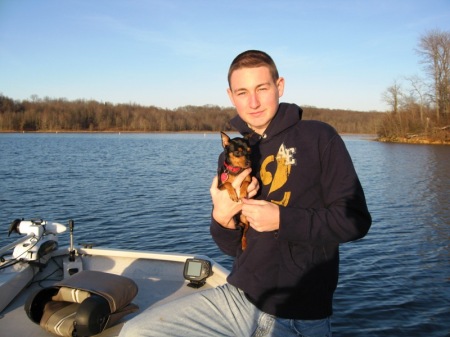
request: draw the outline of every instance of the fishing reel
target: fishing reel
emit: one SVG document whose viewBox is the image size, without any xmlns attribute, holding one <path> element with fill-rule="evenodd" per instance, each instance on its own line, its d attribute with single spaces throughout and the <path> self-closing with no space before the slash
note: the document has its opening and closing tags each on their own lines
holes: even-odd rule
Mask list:
<svg viewBox="0 0 450 337">
<path fill-rule="evenodd" d="M 66 226 L 55 222 L 51 222 L 40 219 L 33 219 L 29 220 L 19 219 L 15 219 L 10 225 L 8 233 L 8 237 L 13 232 L 20 234 L 27 235 L 23 238 L 18 240 L 10 245 L 14 249 L 12 255 L 14 259 L 29 261 L 35 261 L 58 248 L 58 241 L 57 234 L 62 233 L 66 230 Z"/>
</svg>

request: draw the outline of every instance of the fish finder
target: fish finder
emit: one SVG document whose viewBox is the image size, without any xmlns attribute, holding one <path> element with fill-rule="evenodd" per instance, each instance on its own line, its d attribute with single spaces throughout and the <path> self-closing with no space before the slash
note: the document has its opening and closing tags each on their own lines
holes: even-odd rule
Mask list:
<svg viewBox="0 0 450 337">
<path fill-rule="evenodd" d="M 199 288 L 205 284 L 208 277 L 212 275 L 212 271 L 211 262 L 207 260 L 194 258 L 188 258 L 185 263 L 183 275 L 185 279 L 189 281 L 188 286 L 195 288 Z"/>
</svg>

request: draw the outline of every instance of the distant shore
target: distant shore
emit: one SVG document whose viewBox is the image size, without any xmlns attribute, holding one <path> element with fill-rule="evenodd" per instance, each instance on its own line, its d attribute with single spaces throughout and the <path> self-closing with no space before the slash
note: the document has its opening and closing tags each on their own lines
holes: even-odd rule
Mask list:
<svg viewBox="0 0 450 337">
<path fill-rule="evenodd" d="M 381 137 L 383 138 L 377 138 L 376 141 L 387 143 L 394 143 L 413 144 L 434 145 L 450 145 L 450 140 L 448 141 L 436 140 L 430 139 L 423 137 L 393 137 L 387 138 Z"/>
<path fill-rule="evenodd" d="M 156 134 L 190 133 L 205 134 L 213 134 L 221 131 L 118 131 L 116 130 L 100 131 L 72 130 L 44 131 L 17 131 L 7 130 L 9 131 L 2 130 L 0 134 L 15 133 L 28 133 L 51 134 L 55 134 L 59 133 L 66 134 L 76 133 L 95 134 L 137 134 L 141 133 Z M 369 139 L 375 141 L 386 143 L 414 144 L 433 145 L 450 145 L 450 141 L 445 141 L 430 139 L 423 137 L 416 136 L 408 137 L 378 137 L 374 134 L 339 133 L 342 135 L 356 135 L 365 136 Z M 223 130 L 227 132 L 238 132 L 233 130 Z"/>
</svg>

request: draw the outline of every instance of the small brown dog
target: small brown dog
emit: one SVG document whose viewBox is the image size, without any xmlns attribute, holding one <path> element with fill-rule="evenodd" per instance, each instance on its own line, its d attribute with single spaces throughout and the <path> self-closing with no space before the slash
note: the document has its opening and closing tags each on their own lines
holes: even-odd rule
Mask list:
<svg viewBox="0 0 450 337">
<path fill-rule="evenodd" d="M 251 166 L 251 162 L 250 158 L 251 150 L 248 141 L 249 135 L 244 136 L 231 139 L 228 135 L 221 131 L 222 144 L 224 151 L 225 159 L 223 165 L 219 168 L 218 173 L 219 182 L 218 187 L 221 190 L 226 189 L 231 199 L 237 203 L 242 198 L 247 198 L 247 189 L 251 181 L 250 175 L 247 176 L 240 186 L 239 194 L 238 196 L 232 185 L 232 183 L 238 174 Z M 239 221 L 239 225 L 243 227 L 242 248 L 244 251 L 247 245 L 246 234 L 248 230 L 249 224 L 245 216 L 241 214 L 237 215 Z"/>
</svg>

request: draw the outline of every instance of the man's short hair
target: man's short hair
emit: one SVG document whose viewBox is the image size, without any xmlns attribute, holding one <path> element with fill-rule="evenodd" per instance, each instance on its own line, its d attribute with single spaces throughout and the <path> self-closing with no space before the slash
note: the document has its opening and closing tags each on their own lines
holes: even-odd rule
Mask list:
<svg viewBox="0 0 450 337">
<path fill-rule="evenodd" d="M 277 68 L 272 58 L 266 53 L 262 51 L 256 50 L 249 50 L 242 53 L 235 57 L 230 66 L 228 74 L 228 84 L 231 89 L 230 79 L 233 72 L 241 68 L 254 68 L 264 66 L 268 67 L 274 82 L 278 80 L 279 76 Z"/>
</svg>

